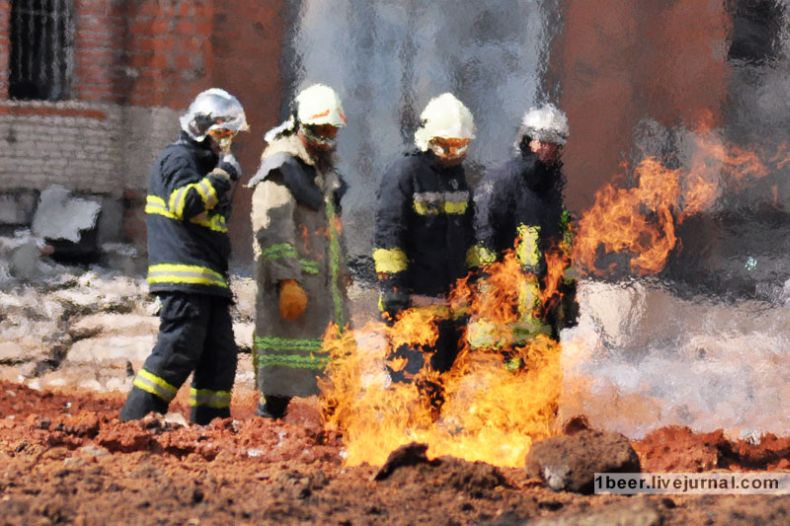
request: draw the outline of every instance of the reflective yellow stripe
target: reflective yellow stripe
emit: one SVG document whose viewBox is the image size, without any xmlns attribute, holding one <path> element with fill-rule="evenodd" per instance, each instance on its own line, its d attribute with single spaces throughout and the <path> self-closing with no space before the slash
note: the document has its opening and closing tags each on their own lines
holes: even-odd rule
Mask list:
<svg viewBox="0 0 790 526">
<path fill-rule="evenodd" d="M 413 201 L 412 205 L 415 212 L 419 215 L 434 215 L 442 213 L 453 215 L 454 214 L 464 214 L 468 207 L 469 191 L 453 191 L 451 192 L 418 192 L 413 195 Z"/>
<path fill-rule="evenodd" d="M 496 261 L 496 253 L 493 251 L 479 244 L 473 246 L 467 251 L 466 258 L 467 265 L 471 268 L 483 267 L 491 264 Z"/>
<path fill-rule="evenodd" d="M 205 389 L 199 389 L 191 388 L 190 393 L 190 405 L 194 407 L 197 406 L 202 406 L 221 409 L 230 407 L 231 393 L 227 391 L 217 391 Z"/>
<path fill-rule="evenodd" d="M 395 273 L 405 271 L 408 266 L 408 260 L 404 251 L 398 248 L 388 249 L 376 248 L 373 253 L 375 272 L 380 273 Z"/>
<path fill-rule="evenodd" d="M 194 186 L 200 195 L 207 210 L 214 208 L 219 200 L 216 191 L 208 177 L 205 177 Z"/>
<path fill-rule="evenodd" d="M 218 213 L 210 216 L 206 211 L 192 218 L 190 222 L 210 229 L 222 233 L 227 233 L 227 229 L 225 217 Z M 146 201 L 145 213 L 160 215 L 177 221 L 181 219 L 171 212 L 162 198 L 152 195 L 148 195 Z"/>
<path fill-rule="evenodd" d="M 538 244 L 540 232 L 540 226 L 529 226 L 521 224 L 517 228 L 516 255 L 518 260 L 524 266 L 533 269 L 537 268 L 541 257 L 541 253 Z"/>
<path fill-rule="evenodd" d="M 192 218 L 190 221 L 191 222 L 218 232 L 224 233 L 228 232 L 225 217 L 220 214 L 214 214 L 209 216 L 206 211 Z"/>
<path fill-rule="evenodd" d="M 273 367 L 278 367 L 302 369 L 310 369 L 323 370 L 329 363 L 331 359 L 327 356 L 318 356 L 271 354 L 259 354 L 257 362 L 257 369 L 263 369 Z"/>
<path fill-rule="evenodd" d="M 146 214 L 155 214 L 164 216 L 173 219 L 178 219 L 175 215 L 170 212 L 163 199 L 157 196 L 152 195 L 148 195 L 146 199 L 146 206 L 144 210 Z"/>
<path fill-rule="evenodd" d="M 183 213 L 186 201 L 186 196 L 191 185 L 187 185 L 174 190 L 170 195 L 168 205 L 170 212 L 178 219 L 183 219 Z"/>
<path fill-rule="evenodd" d="M 165 283 L 184 284 L 194 284 L 214 286 L 218 286 L 224 288 L 228 288 L 228 284 L 224 276 L 210 268 L 193 265 L 175 264 L 157 264 L 149 266 L 147 280 L 149 284 Z"/>
<path fill-rule="evenodd" d="M 536 308 L 540 307 L 540 285 L 537 278 L 533 275 L 527 273 L 518 284 L 518 311 L 521 319 L 526 319 L 533 316 Z"/>
<path fill-rule="evenodd" d="M 467 201 L 458 202 L 446 201 L 443 206 L 443 210 L 446 214 L 451 215 L 458 215 L 463 214 L 466 212 L 468 205 Z"/>
<path fill-rule="evenodd" d="M 169 403 L 175 397 L 178 389 L 161 378 L 144 369 L 140 369 L 133 382 L 134 386 L 158 397 Z"/>
<path fill-rule="evenodd" d="M 419 215 L 428 215 L 430 209 L 426 203 L 417 201 L 413 201 L 413 208 L 415 212 Z"/>
</svg>

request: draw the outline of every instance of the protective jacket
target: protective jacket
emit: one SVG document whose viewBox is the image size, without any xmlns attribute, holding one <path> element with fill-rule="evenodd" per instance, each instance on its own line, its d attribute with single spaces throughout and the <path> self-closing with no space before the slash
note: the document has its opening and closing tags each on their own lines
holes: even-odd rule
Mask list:
<svg viewBox="0 0 790 526">
<path fill-rule="evenodd" d="M 467 273 L 466 254 L 473 241 L 473 213 L 472 198 L 462 165 L 444 167 L 432 152 L 409 153 L 397 161 L 383 177 L 377 196 L 373 258 L 382 293 L 380 307 L 391 314 L 408 307 L 410 295 L 445 296 L 457 279 L 462 277 Z"/>
<path fill-rule="evenodd" d="M 318 392 L 316 378 L 328 363 L 328 356 L 322 352 L 322 337 L 329 323 L 335 321 L 341 328 L 347 323 L 344 259 L 339 220 L 339 204 L 346 187 L 339 175 L 330 167 L 319 166 L 295 134 L 274 140 L 263 152 L 261 166 L 249 185 L 254 186 L 252 211 L 257 290 L 255 336 L 255 358 L 259 387 L 264 395 L 284 397 L 313 395 Z M 281 319 L 278 304 L 279 283 L 285 280 L 296 280 L 305 290 L 309 299 L 306 311 L 298 320 L 290 321 Z"/>
<path fill-rule="evenodd" d="M 152 293 L 169 292 L 199 293 L 227 297 L 231 296 L 228 280 L 228 262 L 230 254 L 230 245 L 226 224 L 231 211 L 230 198 L 231 181 L 228 173 L 217 167 L 219 158 L 210 148 L 208 140 L 197 142 L 182 131 L 180 139 L 166 148 L 155 163 L 151 173 L 145 210 L 147 217 L 149 264 L 148 281 Z"/>
<path fill-rule="evenodd" d="M 513 158 L 497 170 L 490 172 L 481 182 L 477 189 L 475 200 L 476 209 L 475 226 L 476 239 L 474 264 L 483 264 L 492 262 L 500 257 L 506 250 L 516 248 L 516 241 L 530 236 L 529 232 L 536 232 L 535 244 L 523 248 L 524 254 L 518 254 L 523 263 L 539 274 L 545 271 L 545 250 L 551 246 L 557 247 L 565 238 L 570 215 L 564 210 L 560 168 L 548 166 L 538 161 L 533 153 Z"/>
<path fill-rule="evenodd" d="M 548 166 L 541 162 L 531 152 L 512 159 L 500 168 L 488 174 L 481 182 L 476 193 L 475 231 L 477 242 L 471 252 L 472 266 L 482 267 L 501 258 L 506 250 L 513 250 L 525 273 L 525 281 L 519 285 L 521 319 L 514 329 L 514 338 L 518 340 L 531 337 L 541 332 L 557 338 L 561 327 L 574 325 L 579 310 L 575 300 L 575 281 L 567 269 L 558 286 L 560 302 L 543 298 L 548 304 L 542 306 L 538 300 L 546 286 L 546 251 L 551 250 L 569 252 L 571 240 L 570 215 L 564 208 L 562 192 L 562 176 L 560 166 Z M 490 335 L 477 332 L 474 319 L 469 334 L 471 346 L 485 346 Z"/>
</svg>

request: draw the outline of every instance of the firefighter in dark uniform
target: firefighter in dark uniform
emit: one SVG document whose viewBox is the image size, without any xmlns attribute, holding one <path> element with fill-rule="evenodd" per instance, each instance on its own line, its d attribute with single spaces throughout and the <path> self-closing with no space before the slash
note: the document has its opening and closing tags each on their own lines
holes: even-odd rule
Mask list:
<svg viewBox="0 0 790 526">
<path fill-rule="evenodd" d="M 473 204 L 463 165 L 469 143 L 474 137 L 474 122 L 471 112 L 452 94 L 446 93 L 431 100 L 421 115 L 421 126 L 415 133 L 416 152 L 408 154 L 397 161 L 383 177 L 377 196 L 373 258 L 380 289 L 379 306 L 386 320 L 394 320 L 405 308 L 433 309 L 438 321 L 438 340 L 432 349 L 422 349 L 430 354 L 430 368 L 436 371 L 450 370 L 458 352 L 462 325 L 457 313 L 451 311 L 447 295 L 456 281 L 467 274 L 466 254 L 473 241 Z M 394 382 L 410 382 L 425 365 L 423 354 L 420 349 L 404 346 L 394 350 L 388 361 L 389 375 Z M 441 405 L 441 393 L 428 392 L 434 403 Z"/>
<path fill-rule="evenodd" d="M 190 399 L 192 423 L 207 424 L 215 417 L 230 417 L 230 402 L 237 362 L 237 352 L 229 310 L 232 300 L 228 272 L 230 241 L 227 233 L 232 187 L 241 175 L 241 168 L 230 150 L 230 144 L 235 134 L 248 128 L 243 108 L 237 99 L 223 90 L 214 88 L 199 94 L 180 120 L 182 130 L 179 140 L 165 148 L 152 168 L 146 205 L 149 263 L 147 280 L 151 291 L 161 302 L 159 335 L 155 347 L 134 379 L 133 386 L 120 415 L 122 421 L 138 419 L 150 412 L 165 413 L 181 385 L 194 372 Z"/>
<path fill-rule="evenodd" d="M 472 251 L 473 266 L 482 267 L 501 258 L 506 251 L 513 250 L 525 273 L 535 280 L 533 298 L 539 297 L 546 286 L 546 251 L 571 251 L 570 213 L 564 208 L 563 193 L 564 179 L 562 173 L 561 150 L 568 136 L 567 116 L 553 105 L 549 104 L 539 108 L 532 107 L 525 115 L 515 143 L 517 155 L 498 169 L 487 174 L 477 188 L 475 197 L 476 211 L 475 222 L 476 244 Z M 538 306 L 535 318 L 532 309 L 526 309 L 521 333 L 526 341 L 539 332 L 558 340 L 561 328 L 575 324 L 579 309 L 575 300 L 576 282 L 567 268 L 557 291 L 545 304 Z M 470 335 L 475 333 L 472 321 Z"/>
</svg>

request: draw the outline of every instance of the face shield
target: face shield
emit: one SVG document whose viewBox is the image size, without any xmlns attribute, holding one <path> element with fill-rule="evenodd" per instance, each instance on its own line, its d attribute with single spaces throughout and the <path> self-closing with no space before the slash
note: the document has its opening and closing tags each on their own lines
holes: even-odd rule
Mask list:
<svg viewBox="0 0 790 526">
<path fill-rule="evenodd" d="M 337 143 L 336 139 L 339 129 L 338 127 L 330 124 L 313 125 L 303 124 L 301 128 L 302 133 L 309 146 L 315 149 L 323 151 L 335 151 Z"/>
<path fill-rule="evenodd" d="M 456 138 L 435 137 L 429 141 L 429 148 L 440 160 L 443 164 L 450 165 L 460 164 L 466 157 L 468 149 L 471 139 Z"/>
</svg>

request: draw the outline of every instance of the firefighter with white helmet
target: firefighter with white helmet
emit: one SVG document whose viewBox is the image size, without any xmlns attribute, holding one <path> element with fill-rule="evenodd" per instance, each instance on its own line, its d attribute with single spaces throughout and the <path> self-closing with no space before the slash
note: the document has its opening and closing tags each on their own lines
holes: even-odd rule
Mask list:
<svg viewBox="0 0 790 526">
<path fill-rule="evenodd" d="M 257 414 L 270 419 L 285 416 L 291 397 L 310 396 L 318 393 L 317 379 L 327 364 L 327 355 L 321 352 L 322 337 L 329 323 L 334 322 L 342 328 L 347 322 L 345 293 L 343 285 L 343 251 L 339 221 L 341 199 L 346 189 L 344 181 L 336 171 L 335 151 L 337 134 L 347 123 L 340 98 L 333 89 L 320 83 L 304 89 L 296 96 L 289 119 L 264 135 L 268 145 L 263 152 L 260 168 L 249 184 L 254 187 L 251 212 L 256 266 L 257 294 L 254 345 L 254 358 L 261 398 Z"/>
<path fill-rule="evenodd" d="M 230 244 L 226 223 L 230 213 L 232 187 L 241 175 L 241 168 L 230 150 L 232 141 L 237 133 L 248 129 L 245 113 L 238 99 L 222 89 L 213 88 L 198 94 L 180 121 L 182 130 L 178 141 L 166 147 L 154 164 L 151 174 L 146 205 L 149 263 L 147 279 L 151 290 L 161 301 L 160 330 L 155 347 L 134 379 L 132 389 L 121 412 L 121 420 L 139 419 L 151 411 L 165 413 L 171 400 L 190 374 L 194 373 L 190 400 L 192 421 L 204 425 L 214 418 L 230 416 L 231 390 L 235 376 L 237 352 L 229 310 L 231 299 L 228 271 Z"/>
<path fill-rule="evenodd" d="M 503 165 L 487 174 L 476 189 L 475 244 L 470 253 L 474 268 L 481 268 L 501 258 L 509 250 L 513 250 L 525 273 L 523 315 L 516 332 L 528 340 L 540 332 L 558 339 L 560 328 L 575 324 L 578 308 L 575 299 L 575 281 L 568 275 L 562 282 L 556 295 L 544 305 L 534 305 L 546 285 L 547 271 L 546 251 L 569 251 L 571 239 L 570 214 L 564 207 L 563 193 L 564 183 L 561 154 L 569 134 L 568 120 L 564 113 L 551 103 L 538 107 L 532 107 L 524 115 L 515 142 L 516 155 Z M 486 347 L 485 337 L 475 342 L 477 320 L 471 320 L 469 334 L 471 347 Z"/>
<path fill-rule="evenodd" d="M 414 135 L 417 150 L 406 154 L 391 166 L 381 181 L 377 196 L 373 258 L 380 289 L 380 308 L 385 319 L 393 319 L 406 308 L 428 308 L 436 311 L 439 321 L 439 337 L 431 352 L 430 368 L 437 371 L 448 371 L 457 356 L 461 325 L 456 313 L 450 312 L 446 296 L 456 281 L 467 274 L 466 253 L 473 240 L 473 215 L 472 198 L 463 167 L 469 146 L 475 135 L 474 119 L 468 108 L 452 94 L 446 92 L 430 101 L 420 116 L 421 123 Z M 425 365 L 421 349 L 404 347 L 395 350 L 389 361 L 390 376 L 395 381 L 411 382 Z M 441 392 L 431 391 L 435 407 L 441 406 Z"/>
</svg>

